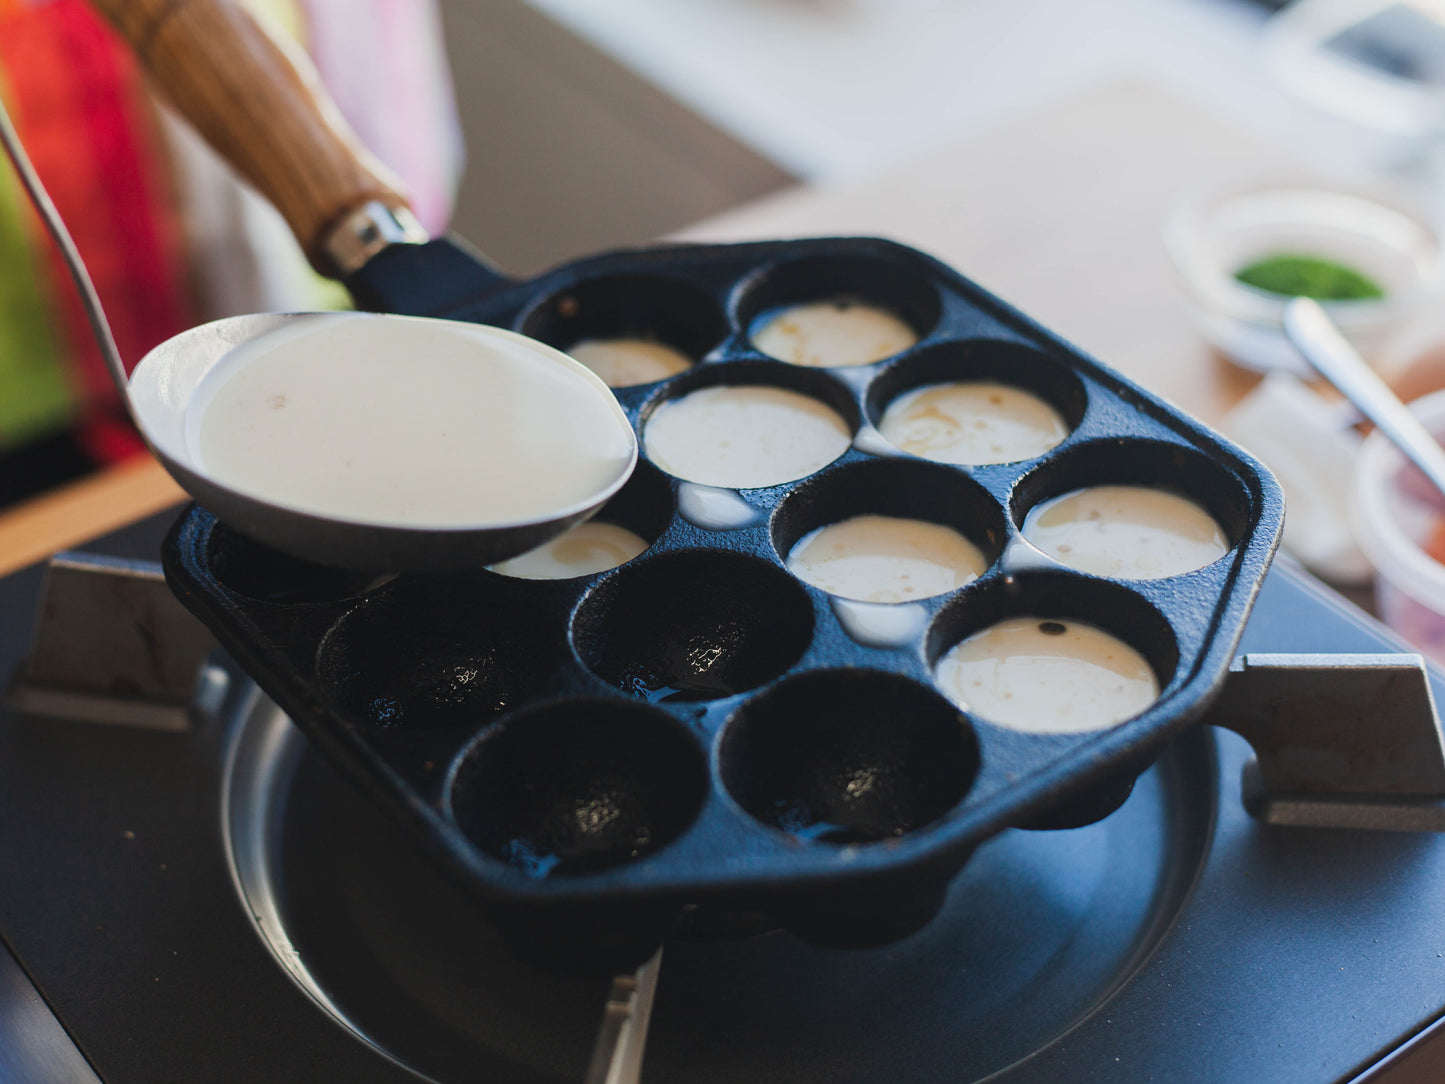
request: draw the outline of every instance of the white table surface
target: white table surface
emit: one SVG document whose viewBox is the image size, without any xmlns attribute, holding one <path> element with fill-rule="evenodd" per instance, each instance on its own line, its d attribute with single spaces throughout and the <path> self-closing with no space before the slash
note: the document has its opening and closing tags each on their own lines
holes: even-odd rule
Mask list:
<svg viewBox="0 0 1445 1084">
<path fill-rule="evenodd" d="M 767 157 L 807 180 L 830 183 L 890 169 L 902 161 L 1105 80 L 1145 78 L 1304 159 L 1338 170 L 1373 171 L 1400 152 L 1398 146 L 1290 98 L 1272 77 L 1260 31 L 1267 13 L 1239 0 L 605 0 L 526 0 Z"/>
</svg>

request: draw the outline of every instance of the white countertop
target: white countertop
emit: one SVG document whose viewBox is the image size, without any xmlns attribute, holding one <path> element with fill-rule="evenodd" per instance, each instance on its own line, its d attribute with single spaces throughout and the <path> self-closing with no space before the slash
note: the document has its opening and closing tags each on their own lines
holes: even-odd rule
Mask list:
<svg viewBox="0 0 1445 1084">
<path fill-rule="evenodd" d="M 1237 0 L 606 0 L 527 0 L 539 9 L 749 145 L 807 181 L 830 182 L 872 173 L 1090 84 L 1127 77 L 1144 78 L 1266 138 L 1281 140 L 1295 154 L 1333 170 L 1377 169 L 1394 147 L 1283 93 L 1271 76 L 1260 33 L 1267 14 Z"/>
</svg>

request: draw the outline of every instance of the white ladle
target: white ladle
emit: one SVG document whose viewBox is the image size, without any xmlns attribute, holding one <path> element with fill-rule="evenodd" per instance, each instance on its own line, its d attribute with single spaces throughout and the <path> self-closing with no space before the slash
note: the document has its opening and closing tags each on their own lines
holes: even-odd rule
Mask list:
<svg viewBox="0 0 1445 1084">
<path fill-rule="evenodd" d="M 551 347 L 498 328 L 408 317 L 367 314 L 268 314 L 227 318 L 186 331 L 150 351 L 128 378 L 100 301 L 77 250 L 22 147 L 7 114 L 0 105 L 0 141 L 74 278 L 94 335 L 126 410 L 156 456 L 182 488 L 229 526 L 275 548 L 320 563 L 378 571 L 420 572 L 482 566 L 529 551 L 595 513 L 628 480 L 638 455 L 636 436 L 611 391 L 588 369 Z M 442 330 L 453 349 L 460 338 L 474 345 L 477 365 L 525 352 L 527 364 L 549 369 L 548 380 L 566 382 L 592 431 L 605 434 L 617 471 L 576 498 L 523 518 L 495 518 L 473 508 L 461 517 L 447 516 L 444 524 L 409 525 L 394 515 L 371 517 L 364 506 L 338 514 L 331 502 L 309 504 L 289 493 L 283 500 L 250 482 L 244 485 L 219 477 L 201 460 L 192 414 L 206 407 L 207 376 L 244 345 L 253 357 L 259 348 L 339 321 L 381 321 L 388 337 L 410 346 L 397 355 L 437 349 Z M 530 464 L 525 447 L 505 460 L 469 464 L 476 471 L 525 471 Z M 436 466 L 435 459 L 409 464 L 418 474 Z M 326 457 L 329 442 L 318 438 L 313 454 Z M 386 405 L 400 412 L 417 405 L 404 400 Z M 539 395 L 524 386 L 534 409 Z M 538 411 L 537 425 L 546 425 L 545 411 Z M 397 356 L 396 365 L 408 365 L 407 356 Z"/>
</svg>

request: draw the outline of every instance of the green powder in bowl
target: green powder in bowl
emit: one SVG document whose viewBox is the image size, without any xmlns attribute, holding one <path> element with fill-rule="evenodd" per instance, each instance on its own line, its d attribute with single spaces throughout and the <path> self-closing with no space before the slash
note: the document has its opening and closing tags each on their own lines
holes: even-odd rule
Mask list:
<svg viewBox="0 0 1445 1084">
<path fill-rule="evenodd" d="M 1249 264 L 1237 271 L 1234 276 L 1241 283 L 1273 294 L 1290 297 L 1301 296 L 1323 301 L 1371 300 L 1384 298 L 1384 291 L 1374 280 L 1349 266 L 1319 257 L 1284 253 L 1267 257 Z"/>
</svg>

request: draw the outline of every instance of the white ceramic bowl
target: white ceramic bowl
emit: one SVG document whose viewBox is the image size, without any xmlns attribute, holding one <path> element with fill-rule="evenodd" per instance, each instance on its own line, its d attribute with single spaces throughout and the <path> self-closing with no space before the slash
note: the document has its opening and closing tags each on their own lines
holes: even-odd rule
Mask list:
<svg viewBox="0 0 1445 1084">
<path fill-rule="evenodd" d="M 1312 375 L 1282 333 L 1282 314 L 1287 298 L 1240 283 L 1234 276 L 1242 268 L 1262 258 L 1284 253 L 1317 256 L 1355 268 L 1377 282 L 1385 293 L 1384 299 L 1323 302 L 1333 321 L 1366 357 L 1380 352 L 1387 340 L 1441 283 L 1441 242 L 1425 220 L 1411 212 L 1362 195 L 1301 184 L 1279 184 L 1191 194 L 1178 201 L 1165 226 L 1165 242 L 1188 290 L 1201 334 L 1215 347 L 1244 367 L 1263 372 L 1279 370 Z"/>
</svg>

